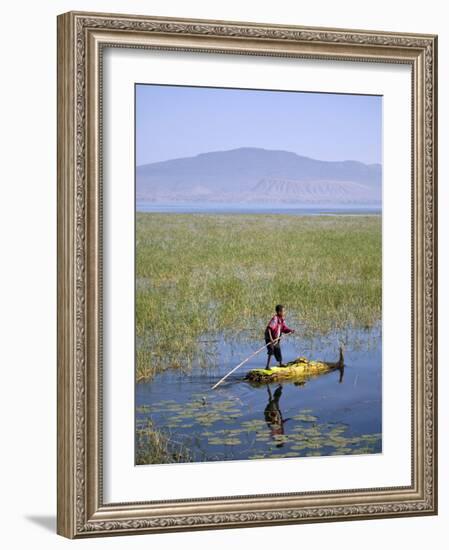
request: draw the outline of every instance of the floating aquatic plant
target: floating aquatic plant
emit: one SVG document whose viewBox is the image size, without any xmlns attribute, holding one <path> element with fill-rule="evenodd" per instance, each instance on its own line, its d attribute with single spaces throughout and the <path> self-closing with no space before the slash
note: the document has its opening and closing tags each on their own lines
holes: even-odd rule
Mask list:
<svg viewBox="0 0 449 550">
<path fill-rule="evenodd" d="M 286 433 L 277 433 L 278 424 L 271 425 L 264 419 L 244 420 L 236 425 L 236 420 L 243 415 L 241 400 L 231 396 L 222 397 L 216 393 L 205 403 L 195 395 L 189 402 L 180 405 L 167 400 L 139 407 L 139 413 L 151 416 L 151 411 L 159 411 L 159 417 L 164 423 L 164 427 L 177 433 L 186 433 L 188 438 L 184 443 L 193 447 L 200 445 L 204 460 L 221 460 L 223 456 L 209 448 L 219 447 L 244 450 L 249 449 L 254 445 L 263 446 L 263 450 L 256 448 L 247 458 L 290 458 L 302 456 L 331 456 L 349 454 L 364 454 L 378 452 L 381 441 L 381 433 L 356 435 L 352 434 L 348 425 L 334 422 L 321 422 L 318 415 L 314 415 L 310 409 L 302 409 L 290 417 L 298 423 Z M 225 426 L 229 423 L 233 423 L 232 429 Z M 194 432 L 194 436 L 190 435 L 190 430 Z"/>
</svg>

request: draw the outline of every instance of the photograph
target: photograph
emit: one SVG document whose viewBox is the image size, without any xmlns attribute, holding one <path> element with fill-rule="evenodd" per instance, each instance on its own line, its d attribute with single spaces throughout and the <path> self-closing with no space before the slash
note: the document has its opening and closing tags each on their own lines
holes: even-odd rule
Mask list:
<svg viewBox="0 0 449 550">
<path fill-rule="evenodd" d="M 134 85 L 135 245 L 135 446 L 135 466 L 263 459 L 269 468 L 281 463 L 271 460 L 382 453 L 382 148 L 383 96 L 331 92 L 176 85 L 142 82 Z"/>
<path fill-rule="evenodd" d="M 57 534 L 72 539 L 195 531 L 288 525 L 427 516 L 438 515 L 438 242 L 437 235 L 438 135 L 438 35 L 429 27 L 406 28 L 402 23 L 378 31 L 338 20 L 330 27 L 317 11 L 316 26 L 307 26 L 307 19 L 269 21 L 104 12 L 68 11 L 57 16 L 57 468 Z"/>
</svg>

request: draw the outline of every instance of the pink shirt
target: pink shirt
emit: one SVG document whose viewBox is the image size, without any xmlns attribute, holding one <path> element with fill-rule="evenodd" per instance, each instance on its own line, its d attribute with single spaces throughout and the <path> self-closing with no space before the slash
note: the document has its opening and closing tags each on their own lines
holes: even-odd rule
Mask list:
<svg viewBox="0 0 449 550">
<path fill-rule="evenodd" d="M 272 318 L 267 326 L 271 331 L 273 339 L 275 339 L 279 337 L 281 333 L 289 333 L 293 331 L 286 324 L 284 319 L 276 314 Z"/>
</svg>

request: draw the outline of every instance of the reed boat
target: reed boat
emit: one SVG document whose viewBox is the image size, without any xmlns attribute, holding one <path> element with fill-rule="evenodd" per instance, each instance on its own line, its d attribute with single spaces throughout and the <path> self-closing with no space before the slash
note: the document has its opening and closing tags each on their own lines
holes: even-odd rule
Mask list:
<svg viewBox="0 0 449 550">
<path fill-rule="evenodd" d="M 274 366 L 270 369 L 260 368 L 253 369 L 248 372 L 244 379 L 250 382 L 261 383 L 266 383 L 275 382 L 283 380 L 306 380 L 313 377 L 330 372 L 337 369 L 343 369 L 344 363 L 343 349 L 340 345 L 339 354 L 339 360 L 335 362 L 327 362 L 316 360 L 310 360 L 302 356 L 281 366 Z"/>
</svg>

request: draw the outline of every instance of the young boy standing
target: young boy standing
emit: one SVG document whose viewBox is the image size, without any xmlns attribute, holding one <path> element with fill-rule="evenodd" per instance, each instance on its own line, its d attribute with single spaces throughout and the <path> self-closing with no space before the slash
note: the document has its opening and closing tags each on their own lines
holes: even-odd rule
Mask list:
<svg viewBox="0 0 449 550">
<path fill-rule="evenodd" d="M 280 345 L 280 338 L 283 333 L 293 333 L 295 331 L 287 326 L 285 320 L 285 309 L 283 305 L 279 304 L 275 307 L 276 314 L 271 319 L 266 328 L 265 333 L 265 341 L 267 345 L 267 360 L 266 369 L 270 369 L 271 356 L 274 355 L 280 366 L 282 365 L 282 355 Z"/>
</svg>

